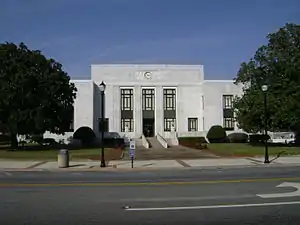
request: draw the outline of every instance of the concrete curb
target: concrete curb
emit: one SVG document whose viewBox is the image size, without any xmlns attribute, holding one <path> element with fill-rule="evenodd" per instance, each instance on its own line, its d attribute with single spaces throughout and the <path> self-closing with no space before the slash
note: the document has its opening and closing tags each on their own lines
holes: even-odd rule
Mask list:
<svg viewBox="0 0 300 225">
<path fill-rule="evenodd" d="M 53 168 L 49 169 L 27 168 L 0 168 L 0 172 L 31 172 L 29 171 L 36 172 L 130 172 L 137 171 L 135 172 L 144 171 L 150 171 L 173 170 L 221 170 L 228 169 L 251 168 L 260 168 L 265 167 L 269 168 L 294 167 L 300 167 L 299 163 L 295 164 L 268 164 L 254 165 L 256 164 L 250 165 L 235 165 L 213 166 L 208 166 L 186 167 L 172 167 L 160 168 L 156 167 L 156 168 L 151 167 L 147 168 L 148 167 L 139 168 L 141 167 L 135 168 L 116 168 L 110 167 L 102 168 L 98 167 L 90 168 Z"/>
</svg>

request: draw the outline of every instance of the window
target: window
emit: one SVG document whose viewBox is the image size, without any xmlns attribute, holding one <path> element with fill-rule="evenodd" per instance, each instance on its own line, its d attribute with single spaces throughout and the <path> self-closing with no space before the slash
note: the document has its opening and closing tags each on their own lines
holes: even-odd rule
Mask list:
<svg viewBox="0 0 300 225">
<path fill-rule="evenodd" d="M 223 126 L 225 130 L 234 130 L 234 119 L 233 102 L 233 95 L 223 95 Z"/>
<path fill-rule="evenodd" d="M 129 89 L 121 89 L 121 132 L 126 132 L 128 127 L 128 132 L 132 132 L 134 131 L 134 127 L 133 110 L 134 106 L 133 97 L 133 89 L 127 88 Z"/>
<path fill-rule="evenodd" d="M 121 110 L 133 110 L 133 89 L 121 89 Z"/>
<path fill-rule="evenodd" d="M 134 130 L 134 120 L 131 118 L 121 118 L 121 132 L 126 132 L 127 129 L 125 128 L 128 128 L 128 132 L 133 132 Z"/>
<path fill-rule="evenodd" d="M 109 119 L 108 118 L 104 118 L 104 125 L 103 123 L 104 130 L 103 128 L 104 132 L 109 132 Z M 100 133 L 102 129 L 102 127 L 101 118 L 98 118 L 98 129 Z"/>
<path fill-rule="evenodd" d="M 74 132 L 74 106 L 72 106 L 71 111 L 68 112 L 70 113 L 69 116 L 71 117 L 71 121 L 70 122 L 69 127 L 68 127 L 66 132 Z"/>
<path fill-rule="evenodd" d="M 143 89 L 142 92 L 142 109 L 145 110 L 154 110 L 155 105 L 154 90 L 155 89 Z"/>
<path fill-rule="evenodd" d="M 188 129 L 189 133 L 191 131 L 198 131 L 198 119 L 196 118 L 188 118 Z"/>
<path fill-rule="evenodd" d="M 176 110 L 176 90 L 174 89 L 164 89 L 163 96 L 164 94 L 164 110 Z"/>
<path fill-rule="evenodd" d="M 205 101 L 204 96 L 203 94 L 202 96 L 202 110 L 204 110 Z"/>
<path fill-rule="evenodd" d="M 172 127 L 173 125 L 176 131 L 176 118 L 164 118 L 164 131 L 170 132 Z"/>
<path fill-rule="evenodd" d="M 233 95 L 223 95 L 223 108 L 226 109 L 232 109 L 233 107 Z"/>
<path fill-rule="evenodd" d="M 224 118 L 223 125 L 224 129 L 227 130 L 234 130 L 234 118 Z"/>
<path fill-rule="evenodd" d="M 176 89 L 172 88 L 174 89 L 169 88 L 171 89 L 164 89 L 163 91 L 163 95 L 164 119 L 164 131 L 171 131 L 172 124 L 174 127 L 176 131 Z"/>
</svg>

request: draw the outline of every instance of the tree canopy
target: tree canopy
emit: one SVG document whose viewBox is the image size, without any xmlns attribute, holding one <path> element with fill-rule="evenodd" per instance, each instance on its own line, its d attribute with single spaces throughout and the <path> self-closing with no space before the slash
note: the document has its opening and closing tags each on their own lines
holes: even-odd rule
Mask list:
<svg viewBox="0 0 300 225">
<path fill-rule="evenodd" d="M 300 125 L 300 26 L 295 24 L 289 23 L 276 32 L 272 33 L 267 36 L 268 44 L 261 46 L 256 52 L 253 58 L 250 59 L 249 62 L 243 62 L 235 79 L 235 83 L 243 86 L 244 95 L 235 99 L 234 106 L 236 110 L 236 118 L 240 127 L 246 131 L 254 133 L 263 130 L 264 107 L 264 98 L 262 90 L 262 85 L 268 85 L 267 96 L 267 111 L 268 127 L 270 131 L 295 130 L 299 129 Z"/>
<path fill-rule="evenodd" d="M 76 96 L 76 89 L 73 83 L 70 83 L 70 77 L 62 69 L 62 65 L 53 59 L 48 59 L 39 51 L 35 50 L 31 50 L 23 43 L 17 45 L 13 43 L 4 43 L 0 45 L 0 122 L 6 126 L 14 140 L 17 134 L 34 134 L 43 133 L 48 130 L 53 133 L 62 134 L 68 130 L 72 119 L 73 104 Z"/>
</svg>

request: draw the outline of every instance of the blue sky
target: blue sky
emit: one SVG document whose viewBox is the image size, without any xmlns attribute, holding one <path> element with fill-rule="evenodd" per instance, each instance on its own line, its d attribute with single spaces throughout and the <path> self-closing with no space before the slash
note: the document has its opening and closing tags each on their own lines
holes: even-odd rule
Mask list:
<svg viewBox="0 0 300 225">
<path fill-rule="evenodd" d="M 239 68 L 240 63 L 252 57 L 258 47 L 266 42 L 266 35 L 274 31 L 288 22 L 300 23 L 300 0 L 294 0 L 226 0 L 86 0 L 0 0 L 0 42 L 9 41 L 17 43 L 24 41 L 30 48 L 41 50 L 46 56 L 54 58 L 63 64 L 64 68 L 73 79 L 90 78 L 90 64 L 103 63 L 143 63 L 200 64 L 204 65 L 206 79 L 230 79 L 235 76 Z"/>
</svg>

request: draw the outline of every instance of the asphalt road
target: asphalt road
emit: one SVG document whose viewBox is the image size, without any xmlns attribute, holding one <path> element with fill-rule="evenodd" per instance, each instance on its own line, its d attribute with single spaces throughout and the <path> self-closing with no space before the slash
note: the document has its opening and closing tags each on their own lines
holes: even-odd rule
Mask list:
<svg viewBox="0 0 300 225">
<path fill-rule="evenodd" d="M 0 224 L 19 225 L 67 225 L 122 224 L 129 225 L 166 224 L 183 225 L 193 224 L 210 225 L 223 224 L 234 225 L 250 224 L 279 225 L 287 225 L 291 224 L 300 225 L 300 191 L 296 191 L 300 183 L 300 167 L 282 167 L 280 168 L 246 168 L 242 169 L 202 170 L 193 169 L 138 172 L 13 172 L 0 171 Z M 257 195 L 274 193 L 281 194 L 271 198 Z M 275 187 L 279 185 L 286 187 Z"/>
</svg>

